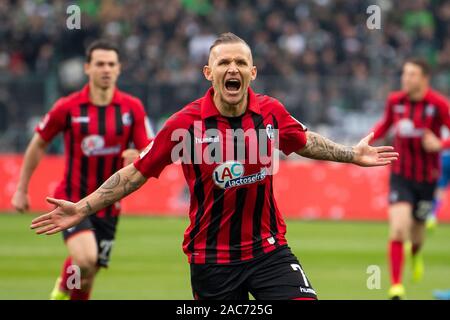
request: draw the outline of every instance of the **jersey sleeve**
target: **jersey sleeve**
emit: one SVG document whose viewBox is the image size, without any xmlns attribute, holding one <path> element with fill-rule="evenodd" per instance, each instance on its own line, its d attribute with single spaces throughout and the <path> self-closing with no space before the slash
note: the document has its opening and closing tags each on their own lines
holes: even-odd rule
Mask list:
<svg viewBox="0 0 450 320">
<path fill-rule="evenodd" d="M 374 141 L 383 137 L 384 137 L 391 126 L 393 122 L 392 101 L 391 97 L 389 97 L 386 102 L 384 113 L 382 119 L 376 123 L 370 132 L 374 132 L 374 137 L 373 135 L 372 141 Z"/>
<path fill-rule="evenodd" d="M 134 123 L 132 135 L 132 140 L 137 149 L 141 150 L 145 148 L 150 142 L 154 137 L 154 132 L 152 128 L 148 117 L 146 114 L 144 107 L 138 99 L 138 103 L 133 108 Z"/>
<path fill-rule="evenodd" d="M 278 148 L 282 151 L 287 155 L 300 150 L 306 145 L 307 139 L 306 135 L 307 127 L 290 115 L 290 114 L 281 103 L 277 101 L 275 105 L 274 111 L 274 115 L 278 124 Z"/>
<path fill-rule="evenodd" d="M 158 178 L 160 174 L 166 166 L 179 159 L 172 152 L 177 144 L 182 143 L 182 136 L 176 132 L 177 129 L 184 130 L 180 128 L 180 122 L 179 118 L 176 114 L 169 118 L 163 127 L 140 155 L 138 159 L 134 162 L 134 166 L 147 178 L 153 177 Z"/>
<path fill-rule="evenodd" d="M 450 107 L 449 103 L 446 99 L 442 99 L 442 100 L 438 109 L 440 118 L 443 125 L 450 129 Z M 443 140 L 442 141 L 442 146 L 445 150 L 450 148 L 450 139 L 445 139 Z"/>
<path fill-rule="evenodd" d="M 37 126 L 35 130 L 42 138 L 44 140 L 48 142 L 54 138 L 57 134 L 65 129 L 66 125 L 68 108 L 66 106 L 63 99 L 59 99 L 53 106 L 49 112 L 45 115 L 41 121 Z"/>
</svg>

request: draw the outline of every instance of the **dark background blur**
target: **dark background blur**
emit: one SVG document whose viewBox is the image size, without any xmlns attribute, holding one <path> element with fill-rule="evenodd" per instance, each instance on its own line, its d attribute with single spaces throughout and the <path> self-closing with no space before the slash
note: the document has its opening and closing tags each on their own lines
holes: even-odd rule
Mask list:
<svg viewBox="0 0 450 320">
<path fill-rule="evenodd" d="M 434 68 L 433 85 L 448 96 L 450 92 L 450 1 L 436 0 L 413 0 L 405 1 L 383 0 L 254 0 L 248 1 L 226 0 L 104 0 L 90 1 L 0 0 L 0 152 L 23 152 L 37 122 L 57 98 L 81 87 L 85 79 L 83 75 L 84 49 L 89 42 L 99 37 L 114 39 L 121 48 L 123 71 L 119 83 L 120 88 L 141 98 L 157 129 L 169 115 L 203 94 L 209 85 L 200 71 L 207 60 L 209 46 L 219 33 L 232 31 L 247 41 L 253 50 L 255 64 L 258 68 L 258 78 L 254 85 L 255 90 L 279 98 L 294 116 L 315 130 L 342 142 L 354 142 L 367 132 L 383 111 L 384 101 L 388 92 L 399 87 L 399 73 L 403 59 L 412 55 L 424 56 Z M 366 27 L 367 7 L 374 3 L 382 8 L 381 30 L 370 30 Z M 67 6 L 71 4 L 79 5 L 82 11 L 81 30 L 66 29 Z M 52 145 L 51 152 L 61 152 L 61 140 Z"/>
</svg>

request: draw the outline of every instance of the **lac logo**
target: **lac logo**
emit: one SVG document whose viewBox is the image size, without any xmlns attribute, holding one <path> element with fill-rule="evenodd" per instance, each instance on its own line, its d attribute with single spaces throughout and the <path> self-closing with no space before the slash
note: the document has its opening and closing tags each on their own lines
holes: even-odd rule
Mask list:
<svg viewBox="0 0 450 320">
<path fill-rule="evenodd" d="M 244 173 L 244 166 L 240 162 L 234 161 L 228 161 L 216 167 L 213 173 L 213 180 L 217 186 L 221 188 L 226 189 L 230 181 L 242 177 Z"/>
<path fill-rule="evenodd" d="M 217 186 L 223 189 L 227 189 L 244 185 L 255 183 L 263 180 L 266 178 L 268 170 L 264 166 L 259 172 L 245 176 L 244 175 L 244 165 L 237 161 L 228 161 L 216 167 L 213 173 L 213 180 Z"/>
</svg>

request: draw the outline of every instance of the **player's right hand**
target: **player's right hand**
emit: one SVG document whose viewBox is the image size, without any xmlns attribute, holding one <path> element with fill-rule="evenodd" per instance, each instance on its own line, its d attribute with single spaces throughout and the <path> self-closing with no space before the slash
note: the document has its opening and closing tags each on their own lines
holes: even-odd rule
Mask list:
<svg viewBox="0 0 450 320">
<path fill-rule="evenodd" d="M 51 198 L 47 197 L 46 201 L 57 206 L 55 209 L 49 213 L 40 216 L 33 220 L 32 219 L 31 229 L 37 229 L 36 232 L 38 234 L 42 234 L 51 235 L 69 228 L 74 226 L 78 224 L 85 218 L 84 214 L 77 210 L 75 203 L 69 201 L 56 199 Z"/>
<path fill-rule="evenodd" d="M 424 133 L 422 139 L 422 145 L 426 152 L 440 152 L 442 149 L 442 143 L 440 139 L 430 130 L 425 128 Z"/>
<path fill-rule="evenodd" d="M 27 193 L 17 190 L 14 194 L 11 200 L 11 203 L 15 210 L 22 213 L 30 208 L 29 207 L 29 198 Z"/>
<path fill-rule="evenodd" d="M 131 164 L 139 157 L 140 153 L 137 149 L 127 149 L 122 152 L 122 157 L 124 160 L 124 167 L 125 167 Z"/>
</svg>

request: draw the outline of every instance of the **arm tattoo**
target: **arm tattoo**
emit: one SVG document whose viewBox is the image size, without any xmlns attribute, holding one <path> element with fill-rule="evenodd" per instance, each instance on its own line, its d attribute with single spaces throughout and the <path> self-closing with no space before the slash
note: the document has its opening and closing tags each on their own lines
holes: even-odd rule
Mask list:
<svg viewBox="0 0 450 320">
<path fill-rule="evenodd" d="M 87 201 L 85 206 L 82 210 L 82 211 L 85 215 L 89 215 L 92 211 L 92 208 L 88 201 Z"/>
<path fill-rule="evenodd" d="M 92 194 L 88 196 L 88 198 L 81 210 L 82 213 L 89 215 L 102 209 L 108 207 L 141 187 L 147 179 L 139 173 L 137 169 L 130 167 L 126 167 L 113 175 Z"/>
<path fill-rule="evenodd" d="M 345 162 L 349 163 L 353 161 L 354 157 L 354 152 L 351 147 L 344 146 L 336 143 L 316 133 L 312 132 L 307 132 L 307 145 L 297 153 L 303 156 L 318 160 L 326 160 L 338 162 Z"/>
<path fill-rule="evenodd" d="M 141 183 L 131 181 L 129 178 L 125 177 L 124 181 L 123 191 L 123 195 L 126 196 L 138 189 L 141 185 Z"/>
<path fill-rule="evenodd" d="M 116 202 L 115 200 L 110 198 L 115 193 L 111 190 L 107 191 L 99 191 L 99 195 L 102 200 L 103 200 L 103 204 L 106 206 L 109 206 Z"/>
<path fill-rule="evenodd" d="M 120 174 L 117 172 L 108 179 L 101 187 L 103 189 L 113 189 L 119 185 L 121 178 L 120 179 Z"/>
<path fill-rule="evenodd" d="M 132 178 L 125 176 L 121 176 L 120 172 L 117 172 L 106 181 L 101 187 L 98 191 L 99 196 L 104 206 L 109 206 L 113 204 L 121 198 L 125 197 L 139 188 L 145 181 L 132 181 Z M 136 170 L 132 173 L 134 173 L 138 170 Z"/>
</svg>

